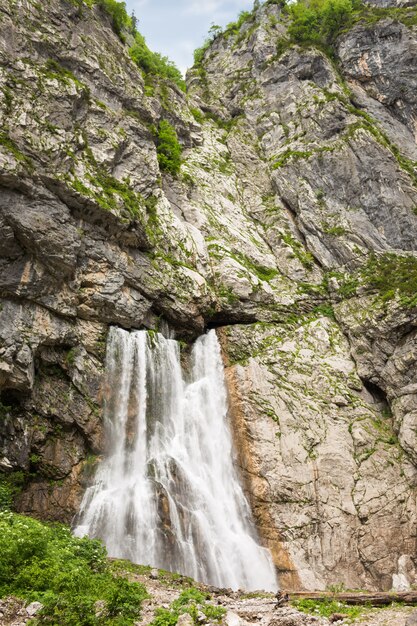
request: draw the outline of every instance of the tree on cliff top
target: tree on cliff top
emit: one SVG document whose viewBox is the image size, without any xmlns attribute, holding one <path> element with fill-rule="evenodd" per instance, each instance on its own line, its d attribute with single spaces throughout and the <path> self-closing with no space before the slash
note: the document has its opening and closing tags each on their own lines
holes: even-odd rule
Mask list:
<svg viewBox="0 0 417 626">
<path fill-rule="evenodd" d="M 292 19 L 288 29 L 289 34 L 292 40 L 302 44 L 312 44 L 328 46 L 332 44 L 341 32 L 352 24 L 354 10 L 361 6 L 361 0 L 298 0 L 296 3 L 289 5 L 287 9 Z"/>
</svg>

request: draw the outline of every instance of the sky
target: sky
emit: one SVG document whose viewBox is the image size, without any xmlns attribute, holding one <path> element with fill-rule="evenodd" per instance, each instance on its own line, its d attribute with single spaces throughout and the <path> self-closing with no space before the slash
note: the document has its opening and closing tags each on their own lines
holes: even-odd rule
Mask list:
<svg viewBox="0 0 417 626">
<path fill-rule="evenodd" d="M 182 72 L 193 64 L 193 50 L 201 46 L 207 36 L 210 27 L 212 23 L 223 26 L 236 19 L 240 11 L 251 9 L 253 5 L 253 0 L 125 0 L 128 11 L 133 11 L 138 19 L 138 29 L 145 37 L 147 43 L 151 50 L 162 53 L 174 61 Z"/>
</svg>

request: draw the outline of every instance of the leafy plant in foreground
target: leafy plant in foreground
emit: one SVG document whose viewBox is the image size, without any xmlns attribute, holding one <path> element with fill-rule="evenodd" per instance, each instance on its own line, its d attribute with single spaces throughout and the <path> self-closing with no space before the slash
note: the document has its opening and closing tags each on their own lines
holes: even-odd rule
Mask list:
<svg viewBox="0 0 417 626">
<path fill-rule="evenodd" d="M 156 610 L 155 617 L 150 626 L 175 626 L 181 614 L 188 613 L 192 618 L 195 624 L 198 625 L 198 613 L 200 612 L 204 614 L 208 621 L 219 623 L 226 611 L 223 607 L 213 605 L 207 602 L 210 596 L 193 587 L 182 592 L 178 599 L 173 601 L 169 609 L 160 608 Z"/>
<path fill-rule="evenodd" d="M 32 624 L 38 626 L 45 624 L 65 626 L 129 626 L 140 617 L 141 603 L 148 595 L 144 587 L 113 574 L 107 562 L 105 549 L 99 540 L 73 537 L 69 529 L 60 525 L 47 525 L 36 520 L 3 510 L 0 514 L 0 598 L 11 595 L 29 601 L 37 600 L 43 604 L 43 608 Z"/>
</svg>

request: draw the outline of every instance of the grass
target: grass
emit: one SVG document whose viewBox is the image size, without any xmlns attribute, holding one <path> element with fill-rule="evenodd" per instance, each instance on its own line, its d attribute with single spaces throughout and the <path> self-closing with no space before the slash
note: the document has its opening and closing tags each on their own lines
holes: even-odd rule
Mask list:
<svg viewBox="0 0 417 626">
<path fill-rule="evenodd" d="M 338 293 L 341 298 L 346 299 L 356 296 L 360 287 L 368 293 L 374 292 L 376 299 L 382 302 L 387 302 L 396 298 L 403 307 L 410 308 L 417 306 L 417 257 L 410 255 L 401 256 L 393 253 L 384 253 L 379 255 L 371 254 L 362 267 L 351 273 L 345 273 L 333 270 L 326 273 L 322 284 L 318 286 L 303 284 L 300 290 L 325 296 L 328 292 L 328 283 L 331 278 L 335 278 L 339 284 Z"/>
<path fill-rule="evenodd" d="M 406 307 L 412 307 L 417 306 L 417 258 L 413 256 L 401 256 L 391 253 L 386 253 L 379 256 L 373 255 L 370 257 L 365 267 L 361 270 L 362 279 L 369 288 L 378 292 L 378 296 L 383 301 L 387 301 L 392 299 L 398 295 L 402 305 Z"/>
<path fill-rule="evenodd" d="M 72 72 L 68 70 L 55 60 L 50 58 L 45 64 L 42 70 L 44 76 L 48 78 L 55 79 L 67 85 L 73 83 L 82 88 L 87 89 L 76 77 Z"/>
<path fill-rule="evenodd" d="M 85 175 L 86 179 L 91 183 L 92 187 L 88 186 L 74 175 L 67 178 L 67 182 L 72 189 L 83 196 L 91 198 L 98 206 L 107 211 L 118 211 L 121 209 L 125 209 L 130 218 L 141 221 L 145 211 L 145 201 L 142 196 L 131 189 L 127 180 L 121 181 L 108 174 L 105 170 L 94 162 L 95 169 L 94 173 L 90 172 Z"/>
<path fill-rule="evenodd" d="M 33 171 L 34 167 L 33 163 L 30 158 L 21 152 L 15 143 L 10 137 L 7 132 L 7 128 L 3 128 L 5 129 L 0 133 L 0 145 L 7 151 L 12 154 L 16 161 L 21 164 L 25 166 L 30 172 Z"/>
<path fill-rule="evenodd" d="M 325 617 L 327 618 L 336 613 L 344 614 L 351 620 L 360 617 L 365 612 L 369 610 L 369 607 L 364 605 L 356 606 L 347 605 L 332 599 L 325 599 L 321 601 L 303 599 L 296 601 L 291 602 L 299 611 L 317 616 Z"/>
<path fill-rule="evenodd" d="M 297 258 L 304 267 L 309 270 L 313 269 L 314 263 L 314 258 L 295 237 L 288 231 L 285 231 L 281 236 L 283 241 L 287 246 L 291 247 L 294 257 Z"/>
</svg>

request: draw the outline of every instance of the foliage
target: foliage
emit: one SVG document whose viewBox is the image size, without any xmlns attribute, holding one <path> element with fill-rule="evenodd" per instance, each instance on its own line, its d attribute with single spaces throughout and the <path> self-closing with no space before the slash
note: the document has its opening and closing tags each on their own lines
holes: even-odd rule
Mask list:
<svg viewBox="0 0 417 626">
<path fill-rule="evenodd" d="M 161 169 L 175 175 L 178 173 L 181 165 L 181 155 L 182 149 L 180 144 L 174 127 L 167 120 L 161 120 L 158 127 L 157 144 L 157 155 L 159 164 Z"/>
<path fill-rule="evenodd" d="M 69 529 L 58 525 L 46 525 L 36 520 L 3 510 L 0 514 L 0 535 L 2 539 L 2 550 L 0 556 L 0 597 L 11 595 L 30 601 L 41 601 L 44 607 L 32 624 L 36 626 L 47 624 L 65 626 L 128 626 L 139 618 L 142 600 L 148 596 L 142 585 L 130 582 L 113 574 L 107 564 L 105 547 L 97 540 L 73 538 Z"/>
<path fill-rule="evenodd" d="M 67 85 L 74 83 L 79 87 L 86 89 L 86 88 L 76 77 L 72 72 L 53 59 L 48 59 L 42 69 L 43 74 L 48 78 L 55 79 Z"/>
<path fill-rule="evenodd" d="M 417 306 L 417 258 L 411 255 L 407 256 L 402 256 L 392 253 L 385 253 L 379 255 L 371 254 L 364 265 L 352 273 L 333 271 L 327 272 L 319 289 L 320 295 L 326 295 L 330 278 L 335 278 L 339 286 L 337 294 L 344 299 L 348 299 L 357 295 L 359 286 L 363 292 L 376 292 L 376 299 L 382 302 L 387 302 L 397 297 L 401 305 L 408 308 Z"/>
<path fill-rule="evenodd" d="M 300 241 L 295 238 L 289 231 L 287 231 L 283 233 L 282 232 L 281 237 L 283 241 L 287 246 L 291 247 L 294 257 L 298 259 L 303 266 L 307 269 L 311 270 L 314 265 L 314 258 L 309 251 L 305 250 L 303 246 Z"/>
<path fill-rule="evenodd" d="M 353 23 L 353 12 L 360 4 L 359 0 L 297 0 L 295 4 L 288 5 L 287 9 L 290 14 L 292 21 L 288 28 L 289 35 L 294 42 L 301 44 L 310 44 L 321 45 L 326 47 L 331 46 L 339 34 Z"/>
<path fill-rule="evenodd" d="M 248 11 L 241 11 L 236 22 L 232 22 L 227 25 L 225 31 L 225 35 L 226 37 L 238 35 L 241 28 L 243 24 L 253 18 L 253 14 Z"/>
<path fill-rule="evenodd" d="M 212 43 L 218 36 L 222 34 L 222 29 L 219 25 L 212 24 L 209 30 L 209 34 L 202 46 L 198 48 L 194 51 L 194 66 L 197 67 L 201 67 L 201 66 L 205 53 Z"/>
<path fill-rule="evenodd" d="M 30 158 L 21 152 L 12 138 L 8 134 L 8 129 L 4 126 L 2 131 L 0 133 L 0 147 L 2 147 L 7 151 L 12 154 L 16 161 L 20 163 L 25 166 L 29 171 L 33 171 L 34 166 Z"/>
<path fill-rule="evenodd" d="M 10 509 L 13 503 L 13 494 L 8 483 L 6 481 L 0 480 L 0 511 L 2 511 Z"/>
<path fill-rule="evenodd" d="M 15 497 L 21 490 L 25 480 L 25 474 L 21 471 L 17 471 L 10 474 L 0 474 L 0 511 L 9 510 L 12 508 Z M 4 407 L 0 402 L 0 409 L 2 408 L 6 409 L 10 407 Z"/>
<path fill-rule="evenodd" d="M 190 111 L 196 121 L 200 124 L 204 123 L 205 119 L 204 113 L 199 109 L 191 106 Z"/>
<path fill-rule="evenodd" d="M 88 187 L 79 179 L 75 177 L 68 178 L 68 182 L 75 191 L 85 196 L 89 197 L 94 201 L 103 209 L 109 211 L 117 211 L 122 208 L 126 210 L 129 216 L 134 219 L 140 219 L 144 202 L 140 194 L 136 193 L 130 188 L 128 180 L 121 181 L 106 173 L 102 168 L 98 168 L 94 173 L 87 173 L 86 178 L 95 188 Z"/>
<path fill-rule="evenodd" d="M 415 6 L 407 7 L 388 6 L 384 7 L 382 6 L 378 7 L 374 5 L 362 4 L 356 13 L 355 18 L 355 22 L 364 22 L 367 24 L 374 24 L 382 19 L 386 19 L 388 18 L 402 23 L 408 27 L 417 26 L 417 10 Z"/>
<path fill-rule="evenodd" d="M 105 11 L 110 18 L 114 30 L 124 44 L 128 33 L 134 40 L 134 44 L 129 48 L 129 53 L 132 59 L 143 71 L 148 76 L 158 76 L 172 81 L 184 91 L 186 89 L 184 80 L 181 73 L 174 63 L 164 56 L 159 53 L 151 51 L 146 44 L 145 37 L 136 29 L 137 19 L 133 14 L 129 15 L 126 9 L 126 3 L 115 0 L 95 0 L 98 5 Z"/>
<path fill-rule="evenodd" d="M 147 46 L 144 36 L 136 31 L 134 44 L 130 48 L 129 53 L 134 62 L 141 68 L 146 75 L 157 76 L 171 80 L 184 91 L 186 89 L 184 80 L 181 73 L 172 61 L 159 53 L 153 52 Z"/>
<path fill-rule="evenodd" d="M 334 310 L 331 304 L 327 303 L 323 303 L 323 304 L 318 305 L 312 310 L 313 315 L 328 317 L 331 319 L 335 320 L 335 315 Z"/>
<path fill-rule="evenodd" d="M 372 255 L 361 273 L 364 281 L 369 287 L 378 291 L 379 296 L 383 301 L 387 301 L 393 298 L 398 294 L 402 305 L 412 307 L 417 305 L 417 258 L 413 256 L 401 256 L 391 253 L 386 253 L 380 256 Z"/>
<path fill-rule="evenodd" d="M 319 600 L 319 601 L 304 599 L 292 602 L 299 611 L 306 613 L 310 613 L 315 615 L 319 615 L 323 617 L 329 617 L 335 613 L 342 613 L 353 619 L 360 616 L 364 611 L 368 610 L 368 607 L 347 605 L 338 601 L 330 599 Z"/>
<path fill-rule="evenodd" d="M 122 41 L 124 41 L 123 29 L 132 33 L 135 29 L 135 25 L 133 19 L 127 12 L 125 2 L 120 2 L 117 0 L 97 0 L 97 4 L 104 10 L 111 19 L 113 28 Z"/>
<path fill-rule="evenodd" d="M 201 612 L 205 615 L 208 621 L 219 623 L 225 613 L 225 608 L 210 604 L 206 601 L 211 597 L 195 588 L 191 588 L 182 592 L 178 599 L 173 602 L 169 609 L 160 608 L 156 610 L 154 619 L 150 626 L 175 626 L 180 615 L 184 613 L 190 614 L 195 624 L 199 624 L 198 617 L 198 613 Z"/>
<path fill-rule="evenodd" d="M 194 52 L 194 68 L 201 68 L 203 59 L 206 52 L 214 40 L 219 36 L 223 34 L 226 38 L 238 35 L 243 24 L 247 21 L 253 19 L 254 15 L 252 12 L 246 11 L 241 11 L 236 22 L 232 22 L 227 25 L 223 32 L 220 26 L 213 24 L 209 30 L 208 36 L 201 47 L 197 48 Z"/>
</svg>

